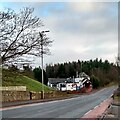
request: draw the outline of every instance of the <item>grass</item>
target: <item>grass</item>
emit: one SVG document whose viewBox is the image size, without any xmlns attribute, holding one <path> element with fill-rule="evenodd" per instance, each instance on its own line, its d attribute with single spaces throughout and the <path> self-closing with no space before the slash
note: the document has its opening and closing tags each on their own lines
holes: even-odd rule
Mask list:
<svg viewBox="0 0 120 120">
<path fill-rule="evenodd" d="M 110 83 L 106 85 L 106 87 L 110 87 L 111 86 L 119 84 L 116 82 L 110 82 Z"/>
<path fill-rule="evenodd" d="M 24 76 L 16 71 L 12 71 L 5 69 L 3 69 L 2 74 L 2 86 L 26 86 L 28 91 L 33 91 L 38 92 L 42 90 L 42 84 L 42 83 L 39 82 L 26 76 Z M 45 92 L 52 91 L 54 90 L 45 85 L 43 85 L 44 86 L 44 90 Z"/>
<path fill-rule="evenodd" d="M 114 99 L 120 99 L 120 96 L 114 96 Z"/>
<path fill-rule="evenodd" d="M 114 96 L 114 100 L 116 101 L 120 101 L 120 96 Z"/>
</svg>

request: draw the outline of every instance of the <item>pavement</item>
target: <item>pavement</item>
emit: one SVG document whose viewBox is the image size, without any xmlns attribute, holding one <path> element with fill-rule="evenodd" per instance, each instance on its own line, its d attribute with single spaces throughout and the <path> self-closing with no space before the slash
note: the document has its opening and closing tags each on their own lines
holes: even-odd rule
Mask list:
<svg viewBox="0 0 120 120">
<path fill-rule="evenodd" d="M 109 98 L 105 100 L 97 106 L 95 107 L 91 110 L 86 113 L 82 118 L 84 118 L 84 120 L 90 118 L 93 120 L 95 120 L 99 118 L 100 118 L 100 117 L 105 111 L 111 103 L 112 102 L 112 98 Z"/>
<path fill-rule="evenodd" d="M 47 99 L 33 100 L 26 100 L 20 101 L 6 102 L 2 102 L 2 106 L 0 106 L 1 107 L 3 108 L 16 106 L 29 104 L 38 103 L 51 101 L 64 99 L 68 99 L 74 97 L 72 96 L 66 96 L 66 97 L 52 98 Z"/>
<path fill-rule="evenodd" d="M 84 119 L 90 120 L 88 119 L 93 120 L 102 120 L 107 119 L 109 120 L 111 117 L 111 119 L 120 120 L 120 119 L 117 118 L 120 118 L 119 113 L 120 115 L 119 110 L 120 112 L 120 101 L 116 101 L 112 99 L 114 98 L 109 97 L 109 98 L 103 101 L 98 105 L 92 109 L 82 116 L 83 117 L 79 119 L 83 119 L 86 120 Z M 50 99 L 34 100 L 27 101 L 23 101 L 9 102 L 9 103 L 7 102 L 2 104 L 2 108 L 13 106 L 16 106 L 21 105 L 34 103 L 45 102 L 53 100 L 66 99 L 74 96 L 70 96 L 68 97 L 60 98 Z"/>
<path fill-rule="evenodd" d="M 103 115 L 103 118 L 106 119 L 115 119 L 120 120 L 120 100 L 113 100 L 109 107 L 110 108 L 107 108 Z"/>
<path fill-rule="evenodd" d="M 11 107 L 16 106 L 29 104 L 36 103 L 45 102 L 57 100 L 67 99 L 71 98 L 78 97 L 81 95 L 88 95 L 96 92 L 97 91 L 99 90 L 93 90 L 93 91 L 89 93 L 85 93 L 73 94 L 67 94 L 69 95 L 62 97 L 64 96 L 61 97 L 51 98 L 36 100 L 26 100 L 20 101 L 6 102 L 2 102 L 2 105 L 0 105 L 0 108 Z"/>
<path fill-rule="evenodd" d="M 120 108 L 120 102 L 116 101 L 112 101 L 114 100 L 111 98 L 109 98 L 105 100 L 97 106 L 93 108 L 93 109 L 89 111 L 85 114 L 84 115 L 81 119 L 80 117 L 80 120 L 90 120 L 88 119 L 93 120 L 103 120 L 107 118 L 108 120 L 112 118 L 113 119 L 114 117 L 114 120 L 120 120 L 116 118 L 120 118 L 118 116 L 120 113 L 118 114 L 119 111 L 118 110 L 117 106 L 118 104 Z M 3 109 L 7 107 L 11 107 L 20 105 L 24 105 L 34 103 L 44 102 L 51 101 L 51 99 L 46 99 L 42 100 L 38 100 L 26 101 L 21 101 L 6 103 L 2 104 L 4 105 Z M 60 98 L 58 99 L 63 99 L 64 98 Z M 57 99 L 59 98 L 55 98 Z"/>
<path fill-rule="evenodd" d="M 120 120 L 120 101 L 112 99 L 113 98 L 109 98 L 105 100 L 100 104 L 91 110 L 86 113 L 82 118 L 82 119 L 86 120 L 90 120 L 88 119 L 93 120 Z"/>
</svg>

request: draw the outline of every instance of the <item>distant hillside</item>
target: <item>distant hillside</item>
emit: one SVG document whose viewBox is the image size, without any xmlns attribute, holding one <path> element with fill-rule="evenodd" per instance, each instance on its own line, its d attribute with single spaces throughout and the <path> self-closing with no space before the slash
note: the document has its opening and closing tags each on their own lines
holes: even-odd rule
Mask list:
<svg viewBox="0 0 120 120">
<path fill-rule="evenodd" d="M 42 84 L 39 82 L 26 76 L 24 76 L 16 71 L 12 71 L 5 69 L 3 69 L 2 72 L 2 86 L 26 86 L 27 88 L 27 90 L 32 91 L 36 91 L 37 92 L 42 90 Z M 44 89 L 45 91 L 49 91 L 54 90 L 44 85 Z"/>
</svg>

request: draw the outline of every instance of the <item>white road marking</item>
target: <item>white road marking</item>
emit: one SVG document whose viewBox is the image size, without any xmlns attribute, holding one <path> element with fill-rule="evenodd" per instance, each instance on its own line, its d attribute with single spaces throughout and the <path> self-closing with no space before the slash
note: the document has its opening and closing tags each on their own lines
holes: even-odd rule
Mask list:
<svg viewBox="0 0 120 120">
<path fill-rule="evenodd" d="M 35 103 L 34 103 L 23 105 L 14 106 L 10 107 L 0 108 L 0 111 L 7 110 L 16 109 L 29 106 L 35 106 L 43 104 L 55 103 L 56 102 L 63 101 L 67 101 L 74 100 L 80 98 L 85 97 L 85 95 L 82 95 L 82 96 L 71 98 L 59 100 L 51 101 L 47 102 Z M 105 89 L 99 90 L 102 91 L 106 89 L 108 88 L 103 88 Z"/>
<path fill-rule="evenodd" d="M 98 106 L 94 107 L 95 110 L 99 105 L 96 105 Z"/>
<path fill-rule="evenodd" d="M 109 96 L 107 99 L 103 100 L 100 104 L 96 106 L 92 109 L 83 115 L 83 117 L 89 113 L 94 109 L 95 109 L 101 105 L 101 104 L 109 99 Z M 114 94 L 110 95 L 111 98 L 112 95 Z"/>
<path fill-rule="evenodd" d="M 47 102 L 35 103 L 34 103 L 23 105 L 14 106 L 10 107 L 0 108 L 0 111 L 8 110 L 21 108 L 24 107 L 31 106 L 35 106 L 43 104 L 55 103 L 61 101 L 67 101 L 75 99 L 78 99 L 79 97 L 74 97 L 76 98 L 72 98 L 60 100 L 51 101 Z M 80 97 L 84 97 L 85 96 L 80 96 Z"/>
<path fill-rule="evenodd" d="M 84 114 L 84 116 L 91 112 L 93 110 L 88 111 L 88 112 Z"/>
</svg>

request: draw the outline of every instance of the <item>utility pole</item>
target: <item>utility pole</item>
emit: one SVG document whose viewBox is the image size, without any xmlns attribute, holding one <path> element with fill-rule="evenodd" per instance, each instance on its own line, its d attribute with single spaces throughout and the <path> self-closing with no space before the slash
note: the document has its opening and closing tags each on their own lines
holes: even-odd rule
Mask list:
<svg viewBox="0 0 120 120">
<path fill-rule="evenodd" d="M 41 39 L 40 43 L 41 49 L 41 60 L 42 74 L 42 88 L 41 95 L 41 99 L 44 99 L 44 75 L 43 62 L 43 55 L 44 53 L 43 48 L 44 42 L 43 33 L 48 32 L 50 31 L 41 31 L 43 32 L 39 32 L 39 35 Z"/>
</svg>

